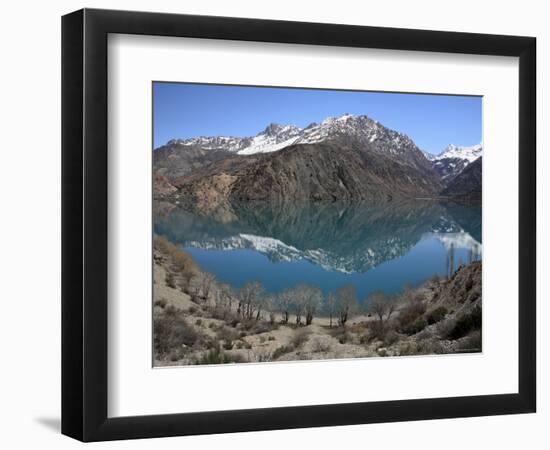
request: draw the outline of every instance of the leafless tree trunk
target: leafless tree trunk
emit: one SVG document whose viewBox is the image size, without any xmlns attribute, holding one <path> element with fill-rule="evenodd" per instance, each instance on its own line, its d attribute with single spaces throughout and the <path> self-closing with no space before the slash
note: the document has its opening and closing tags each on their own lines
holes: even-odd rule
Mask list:
<svg viewBox="0 0 550 450">
<path fill-rule="evenodd" d="M 376 291 L 371 294 L 367 300 L 369 305 L 369 309 L 373 314 L 377 316 L 380 323 L 382 323 L 389 320 L 394 312 L 396 311 L 397 305 L 395 298 L 386 296 L 382 291 Z M 410 297 L 412 293 L 405 294 Z"/>
<path fill-rule="evenodd" d="M 356 292 L 354 287 L 350 285 L 339 288 L 336 292 L 337 304 L 337 309 L 339 320 L 339 325 L 344 327 L 351 313 L 357 309 L 357 301 Z"/>
</svg>

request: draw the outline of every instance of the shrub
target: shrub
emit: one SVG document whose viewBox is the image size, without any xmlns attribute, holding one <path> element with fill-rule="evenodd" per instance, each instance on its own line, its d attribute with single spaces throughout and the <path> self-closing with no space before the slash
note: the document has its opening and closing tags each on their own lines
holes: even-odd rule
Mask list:
<svg viewBox="0 0 550 450">
<path fill-rule="evenodd" d="M 237 353 L 233 355 L 224 352 L 218 347 L 210 350 L 199 358 L 194 359 L 194 365 L 200 365 L 209 364 L 207 365 L 216 364 L 239 363 L 246 362 L 245 358 L 240 354 Z"/>
<path fill-rule="evenodd" d="M 292 346 L 288 346 L 284 345 L 279 347 L 274 351 L 272 355 L 272 359 L 275 360 L 279 358 L 285 354 L 292 352 L 294 350 Z"/>
<path fill-rule="evenodd" d="M 377 321 L 369 322 L 368 327 L 369 332 L 367 336 L 363 336 L 360 341 L 362 344 L 366 344 L 375 339 L 381 341 L 386 345 L 391 345 L 396 343 L 399 339 L 399 334 L 395 331 L 394 327 L 394 323 L 390 322 L 382 322 L 378 320 Z"/>
<path fill-rule="evenodd" d="M 350 341 L 351 339 L 351 335 L 347 332 L 345 331 L 342 333 L 337 337 L 338 341 L 340 344 L 344 344 Z"/>
<path fill-rule="evenodd" d="M 449 338 L 455 340 L 460 338 L 466 335 L 473 330 L 477 330 L 481 329 L 482 319 L 482 311 L 480 306 L 476 305 L 470 313 L 464 314 L 457 319 L 456 323 L 449 336 Z"/>
<path fill-rule="evenodd" d="M 317 352 L 318 353 L 323 352 L 327 352 L 331 350 L 331 344 L 329 338 L 325 336 L 326 337 L 324 337 L 317 336 L 312 339 L 311 343 L 313 352 Z"/>
<path fill-rule="evenodd" d="M 419 317 L 425 313 L 426 307 L 423 302 L 417 300 L 413 300 L 400 310 L 399 314 L 398 319 L 399 324 L 402 329 L 415 322 Z"/>
<path fill-rule="evenodd" d="M 259 341 L 261 343 L 265 343 L 266 339 L 266 336 L 260 336 Z"/>
<path fill-rule="evenodd" d="M 221 352 L 219 348 L 215 348 L 210 350 L 199 358 L 195 360 L 195 364 L 199 365 L 206 364 L 220 364 L 224 362 L 224 356 L 223 352 Z"/>
<path fill-rule="evenodd" d="M 223 348 L 226 350 L 231 350 L 233 348 L 233 344 L 231 340 L 227 339 L 225 341 L 224 339 Z"/>
<path fill-rule="evenodd" d="M 165 308 L 167 304 L 167 300 L 163 298 L 156 300 L 154 303 L 155 306 L 158 306 L 162 308 Z"/>
<path fill-rule="evenodd" d="M 482 350 L 482 336 L 480 330 L 476 330 L 471 332 L 461 341 L 459 345 L 459 349 L 465 352 L 478 352 Z"/>
<path fill-rule="evenodd" d="M 386 335 L 387 329 L 386 324 L 383 322 L 376 320 L 377 321 L 373 321 L 368 324 L 369 336 L 370 340 L 377 339 L 381 341 L 383 341 Z"/>
<path fill-rule="evenodd" d="M 254 320 L 244 320 L 240 321 L 239 319 L 235 318 L 234 318 L 231 323 L 233 326 L 233 322 L 236 321 L 236 324 L 241 323 L 242 330 L 243 329 L 250 332 L 256 323 L 256 321 Z"/>
<path fill-rule="evenodd" d="M 442 320 L 446 315 L 448 311 L 447 310 L 444 306 L 441 306 L 429 312 L 426 318 L 427 318 L 427 323 L 431 325 L 436 323 Z"/>
<path fill-rule="evenodd" d="M 291 342 L 294 348 L 298 348 L 308 340 L 310 334 L 311 334 L 310 330 L 303 328 L 305 329 L 300 329 L 295 332 L 293 337 L 292 338 Z"/>
<path fill-rule="evenodd" d="M 243 355 L 239 353 L 234 353 L 236 354 L 226 355 L 226 363 L 243 363 L 248 362 Z"/>
<path fill-rule="evenodd" d="M 268 362 L 272 361 L 273 357 L 271 353 L 269 352 L 263 351 L 259 351 L 256 356 L 257 358 L 257 362 Z"/>
<path fill-rule="evenodd" d="M 200 326 L 202 325 L 202 319 L 198 319 L 195 321 L 195 325 Z"/>
<path fill-rule="evenodd" d="M 408 335 L 412 335 L 420 332 L 428 325 L 427 321 L 422 318 L 419 318 L 419 319 L 403 328 L 403 332 Z"/>
<path fill-rule="evenodd" d="M 453 318 L 447 318 L 437 323 L 436 328 L 436 332 L 438 336 L 442 339 L 447 339 L 454 328 L 457 321 Z"/>
<path fill-rule="evenodd" d="M 174 276 L 171 272 L 167 272 L 165 277 L 166 283 L 170 288 L 176 289 L 177 287 Z"/>
<path fill-rule="evenodd" d="M 425 329 L 419 333 L 418 334 L 416 338 L 418 342 L 425 340 L 432 339 L 434 336 L 431 332 L 426 329 Z"/>
<path fill-rule="evenodd" d="M 329 333 L 336 339 L 337 339 L 340 344 L 344 344 L 350 341 L 352 337 L 352 335 L 345 328 L 341 327 L 342 328 L 336 328 L 329 330 Z"/>
<path fill-rule="evenodd" d="M 183 355 L 183 353 L 180 348 L 177 350 L 173 350 L 169 352 L 168 358 L 170 361 L 175 362 L 181 359 Z"/>
<path fill-rule="evenodd" d="M 239 339 L 239 333 L 235 330 L 231 328 L 229 328 L 225 326 L 221 326 L 218 330 L 216 336 L 218 340 L 223 341 L 228 341 L 230 342 Z"/>
<path fill-rule="evenodd" d="M 193 266 L 194 264 L 190 256 L 182 251 L 177 249 L 172 253 L 172 257 L 173 263 L 175 268 L 179 270 L 184 270 Z"/>
<path fill-rule="evenodd" d="M 174 247 L 174 245 L 168 241 L 168 239 L 164 236 L 159 236 L 154 239 L 154 247 L 160 251 L 162 253 L 166 254 L 170 254 Z"/>
<path fill-rule="evenodd" d="M 154 319 L 154 342 L 155 352 L 159 355 L 167 355 L 171 350 L 180 348 L 184 346 L 188 347 L 194 345 L 199 339 L 199 335 L 186 321 L 181 311 L 169 306 L 163 312 L 163 313 Z"/>
<path fill-rule="evenodd" d="M 417 342 L 416 351 L 417 354 L 438 354 L 445 353 L 445 349 L 439 341 L 431 339 L 428 339 Z"/>
<path fill-rule="evenodd" d="M 278 328 L 278 325 L 272 324 L 268 322 L 260 321 L 256 321 L 254 320 L 251 327 L 249 329 L 251 334 L 259 334 L 269 332 L 273 330 Z"/>
<path fill-rule="evenodd" d="M 393 330 L 388 330 L 385 334 L 383 341 L 386 346 L 388 346 L 392 345 L 398 341 L 399 339 L 399 334 Z"/>
<path fill-rule="evenodd" d="M 401 344 L 399 348 L 399 355 L 402 356 L 407 356 L 414 355 L 418 354 L 418 349 L 416 343 L 407 341 L 407 342 Z"/>
<path fill-rule="evenodd" d="M 269 336 L 268 339 L 268 341 L 275 341 L 276 340 L 274 336 Z"/>
</svg>

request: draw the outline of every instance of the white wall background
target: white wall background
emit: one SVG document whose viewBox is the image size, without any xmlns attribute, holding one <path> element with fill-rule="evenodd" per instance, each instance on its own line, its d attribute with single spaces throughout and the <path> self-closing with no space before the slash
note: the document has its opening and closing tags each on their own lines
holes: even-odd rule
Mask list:
<svg viewBox="0 0 550 450">
<path fill-rule="evenodd" d="M 539 256 L 549 249 L 550 238 L 539 231 L 550 226 L 549 208 L 543 208 L 543 199 L 549 198 L 550 182 L 542 180 L 543 170 L 550 171 L 550 157 L 542 149 L 550 139 L 550 131 L 544 125 L 543 107 L 549 105 L 550 34 L 544 2 L 532 0 L 516 1 L 463 1 L 451 3 L 425 0 L 376 2 L 279 0 L 275 2 L 206 0 L 191 2 L 129 0 L 30 2 L 5 2 L 0 17 L 1 70 L 0 125 L 2 140 L 0 191 L 2 209 L 0 259 L 2 313 L 0 317 L 0 354 L 3 360 L 0 376 L 0 445 L 4 448 L 74 448 L 82 445 L 59 434 L 60 392 L 60 15 L 82 7 L 151 10 L 182 13 L 312 21 L 537 36 L 538 42 Z M 94 448 L 177 448 L 181 447 L 243 449 L 251 448 L 280 449 L 282 445 L 294 448 L 311 445 L 324 449 L 347 445 L 370 448 L 445 449 L 486 448 L 512 449 L 519 448 L 541 449 L 549 447 L 550 392 L 543 380 L 548 379 L 550 359 L 546 345 L 550 337 L 549 329 L 541 326 L 550 319 L 550 310 L 543 299 L 550 289 L 548 278 L 544 276 L 550 265 L 539 257 L 539 412 L 535 415 L 512 416 L 253 433 L 135 441 L 95 444 Z"/>
</svg>

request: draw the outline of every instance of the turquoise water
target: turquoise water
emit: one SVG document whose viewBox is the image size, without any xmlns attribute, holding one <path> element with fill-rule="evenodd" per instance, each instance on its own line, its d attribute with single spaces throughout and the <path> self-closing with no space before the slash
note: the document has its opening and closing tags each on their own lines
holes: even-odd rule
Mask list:
<svg viewBox="0 0 550 450">
<path fill-rule="evenodd" d="M 460 264 L 481 258 L 481 209 L 477 207 L 449 206 L 431 202 L 414 201 L 405 203 L 372 206 L 360 205 L 317 205 L 300 208 L 252 206 L 202 216 L 177 208 L 168 213 L 155 216 L 155 233 L 166 237 L 186 250 L 203 270 L 213 273 L 219 280 L 238 288 L 250 281 L 260 281 L 267 291 L 275 293 L 292 286 L 305 283 L 319 287 L 326 293 L 348 284 L 355 286 L 359 298 L 363 299 L 377 289 L 389 294 L 399 292 L 407 285 L 418 285 L 436 275 L 445 276 L 453 272 Z"/>
</svg>

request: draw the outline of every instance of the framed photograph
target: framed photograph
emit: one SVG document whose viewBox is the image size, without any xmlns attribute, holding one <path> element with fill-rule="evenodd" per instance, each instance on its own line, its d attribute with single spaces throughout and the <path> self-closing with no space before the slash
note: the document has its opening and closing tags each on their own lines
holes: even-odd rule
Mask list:
<svg viewBox="0 0 550 450">
<path fill-rule="evenodd" d="M 535 174 L 536 170 L 536 38 L 324 24 L 84 9 L 62 17 L 63 296 L 62 301 L 62 433 L 83 441 L 92 441 L 536 412 Z"/>
</svg>

